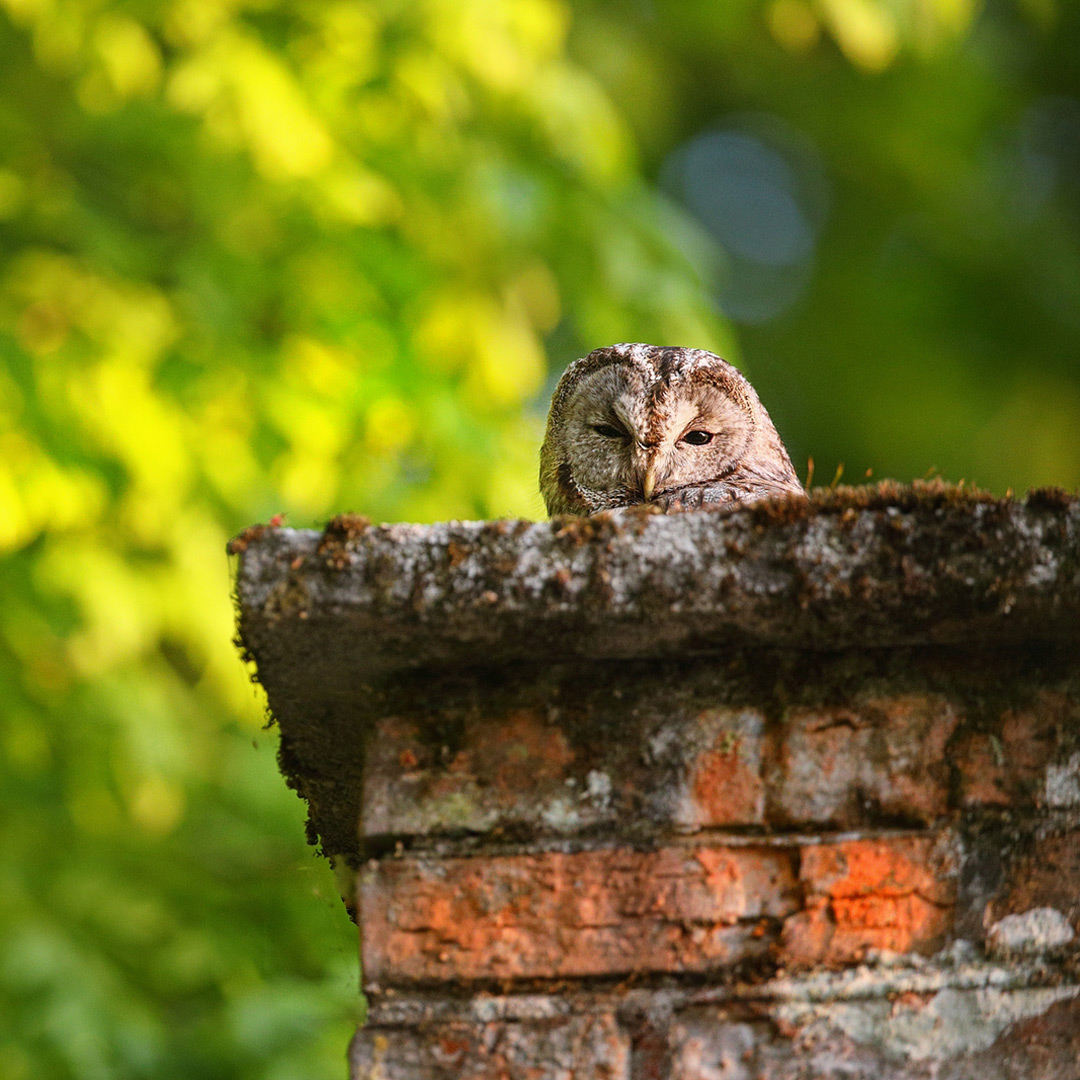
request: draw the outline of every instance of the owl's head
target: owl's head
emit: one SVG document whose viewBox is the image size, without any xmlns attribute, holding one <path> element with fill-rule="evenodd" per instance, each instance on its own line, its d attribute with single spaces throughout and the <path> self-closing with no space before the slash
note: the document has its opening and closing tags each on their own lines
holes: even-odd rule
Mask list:
<svg viewBox="0 0 1080 1080">
<path fill-rule="evenodd" d="M 541 458 L 540 483 L 549 513 L 585 514 L 652 501 L 670 507 L 680 492 L 737 484 L 740 475 L 758 481 L 773 479 L 778 490 L 801 491 L 786 452 L 767 414 L 747 380 L 722 358 L 705 350 L 637 344 L 620 344 L 598 349 L 568 366 L 553 396 Z M 739 498 L 726 493 L 721 499 Z"/>
</svg>

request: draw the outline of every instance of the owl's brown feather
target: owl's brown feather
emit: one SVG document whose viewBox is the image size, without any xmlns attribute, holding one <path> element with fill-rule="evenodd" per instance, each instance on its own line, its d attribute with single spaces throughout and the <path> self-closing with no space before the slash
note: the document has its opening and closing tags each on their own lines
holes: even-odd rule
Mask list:
<svg viewBox="0 0 1080 1080">
<path fill-rule="evenodd" d="M 554 393 L 541 455 L 540 486 L 550 514 L 587 514 L 648 502 L 670 512 L 718 503 L 743 503 L 777 494 L 804 495 L 779 435 L 749 382 L 722 358 L 704 350 L 621 343 L 598 349 L 568 367 Z"/>
</svg>

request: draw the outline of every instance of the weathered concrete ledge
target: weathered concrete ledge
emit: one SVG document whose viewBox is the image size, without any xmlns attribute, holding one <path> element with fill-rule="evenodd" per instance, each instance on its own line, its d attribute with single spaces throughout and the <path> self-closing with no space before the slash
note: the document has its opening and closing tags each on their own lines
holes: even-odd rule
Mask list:
<svg viewBox="0 0 1080 1080">
<path fill-rule="evenodd" d="M 1035 493 L 1025 501 L 999 500 L 935 484 L 840 490 L 805 502 L 768 502 L 748 509 L 667 515 L 629 512 L 617 518 L 369 526 L 362 518 L 340 517 L 323 532 L 267 528 L 233 541 L 244 553 L 238 581 L 241 634 L 248 649 L 259 654 L 261 676 L 280 666 L 324 686 L 338 685 L 344 673 L 367 680 L 408 668 L 510 663 L 517 660 L 681 656 L 756 645 L 810 650 L 1033 641 L 1080 643 L 1080 502 L 1055 492 Z"/>
</svg>

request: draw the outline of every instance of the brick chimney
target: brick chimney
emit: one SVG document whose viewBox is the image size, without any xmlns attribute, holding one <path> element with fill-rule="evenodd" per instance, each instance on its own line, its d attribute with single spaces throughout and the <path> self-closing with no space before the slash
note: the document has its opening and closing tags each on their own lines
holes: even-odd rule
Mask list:
<svg viewBox="0 0 1080 1080">
<path fill-rule="evenodd" d="M 769 503 L 739 511 L 604 519 L 379 526 L 346 515 L 319 532 L 256 527 L 238 537 L 240 634 L 281 730 L 281 770 L 309 805 L 309 839 L 353 875 L 368 1017 L 349 1051 L 353 1080 L 1078 1080 L 1080 1061 L 1080 503 L 1052 490 L 1001 501 L 938 484 L 842 490 L 799 504 Z"/>
</svg>

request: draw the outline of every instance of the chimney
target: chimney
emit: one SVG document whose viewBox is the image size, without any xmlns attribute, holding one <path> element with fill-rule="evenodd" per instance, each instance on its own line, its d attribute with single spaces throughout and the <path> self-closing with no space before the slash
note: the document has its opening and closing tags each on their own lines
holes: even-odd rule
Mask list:
<svg viewBox="0 0 1080 1080">
<path fill-rule="evenodd" d="M 309 806 L 309 837 L 356 885 L 346 898 L 360 931 L 368 1019 L 349 1050 L 353 1080 L 966 1080 L 1077 1080 L 1080 1070 L 1080 500 L 1047 490 L 1016 503 L 938 484 L 841 489 L 800 503 L 766 502 L 743 510 L 661 516 L 374 526 L 353 515 L 335 519 L 323 533 L 255 526 L 237 538 L 240 636 L 281 731 L 280 768 Z"/>
</svg>

